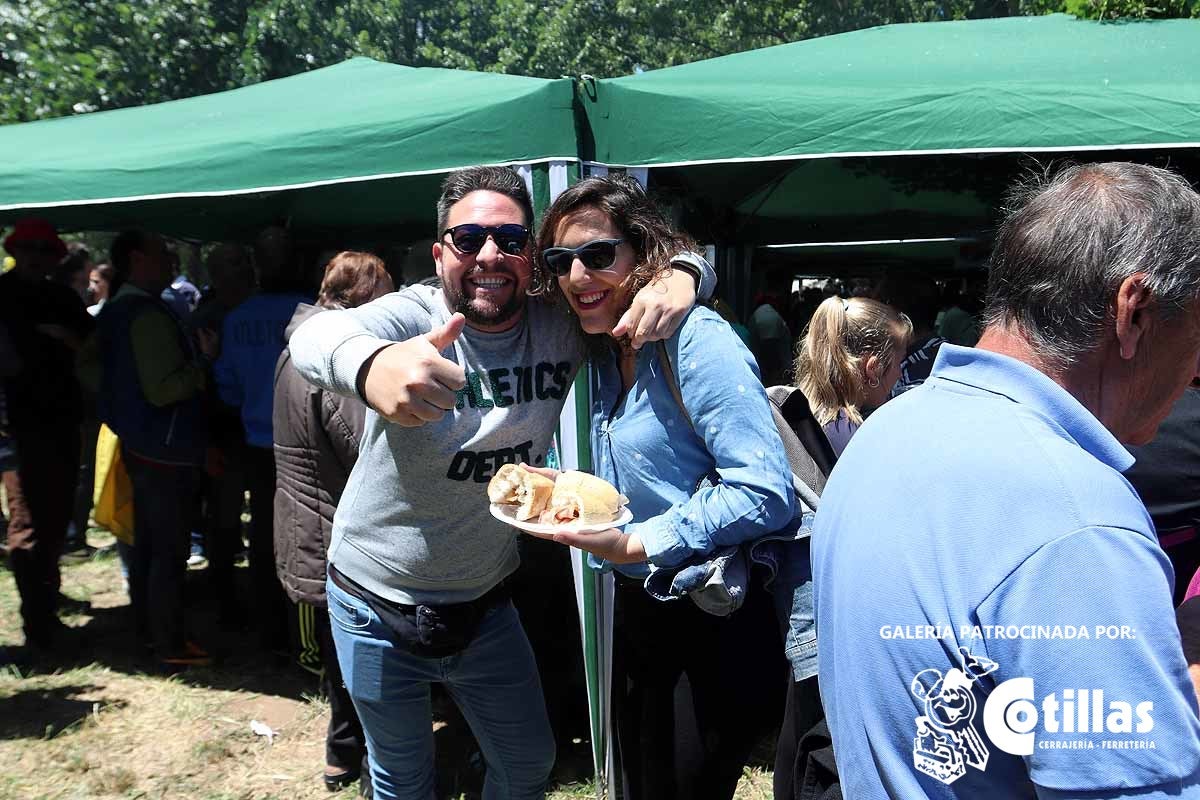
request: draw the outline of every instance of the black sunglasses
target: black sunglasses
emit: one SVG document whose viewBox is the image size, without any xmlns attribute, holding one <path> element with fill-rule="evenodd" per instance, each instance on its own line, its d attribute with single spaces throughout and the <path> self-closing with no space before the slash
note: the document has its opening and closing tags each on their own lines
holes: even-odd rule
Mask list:
<svg viewBox="0 0 1200 800">
<path fill-rule="evenodd" d="M 574 259 L 578 258 L 588 270 L 602 270 L 611 268 L 616 259 L 617 247 L 626 241 L 622 239 L 597 239 L 585 243 L 575 248 L 553 247 L 545 249 L 542 254 L 547 267 L 555 276 L 564 276 L 570 272 Z"/>
<path fill-rule="evenodd" d="M 472 223 L 465 223 L 446 229 L 442 236 L 449 234 L 455 248 L 464 253 L 476 253 L 482 248 L 490 236 L 502 252 L 511 255 L 519 255 L 524 249 L 529 237 L 529 230 L 524 226 L 517 224 L 505 224 L 497 226 L 485 226 Z"/>
</svg>

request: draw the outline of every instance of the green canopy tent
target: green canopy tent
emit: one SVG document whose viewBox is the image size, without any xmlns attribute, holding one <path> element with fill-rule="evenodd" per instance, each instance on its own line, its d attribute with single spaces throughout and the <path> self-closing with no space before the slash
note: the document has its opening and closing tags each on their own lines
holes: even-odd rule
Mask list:
<svg viewBox="0 0 1200 800">
<path fill-rule="evenodd" d="M 358 58 L 338 65 L 225 92 L 153 105 L 0 127 L 0 226 L 25 215 L 45 216 L 66 230 L 112 230 L 135 224 L 178 236 L 206 239 L 246 237 L 263 225 L 283 218 L 305 228 L 430 234 L 432 208 L 443 172 L 467 165 L 578 160 L 571 81 L 399 66 Z"/>
<path fill-rule="evenodd" d="M 1200 20 L 1103 23 L 1080 21 L 1063 14 L 957 22 L 892 25 L 762 49 L 585 85 L 595 90 L 586 107 L 595 139 L 593 160 L 613 166 L 659 166 L 779 160 L 833 156 L 1089 149 L 1099 147 L 1200 147 Z"/>
<path fill-rule="evenodd" d="M 891 248 L 898 239 L 977 239 L 992 227 L 1005 187 L 1028 165 L 1029 158 L 1122 158 L 1166 163 L 1200 178 L 1200 20 L 1089 22 L 1062 15 L 887 26 L 778 46 L 615 79 L 580 83 L 579 92 L 593 137 L 582 152 L 586 162 L 648 170 L 651 185 L 668 189 L 680 196 L 684 220 L 693 233 L 711 242 L 764 244 L 881 241 Z M 841 248 L 843 262 L 872 255 L 875 245 Z M 756 252 L 755 260 L 797 259 L 795 251 Z M 955 248 L 940 248 L 953 259 Z"/>
</svg>

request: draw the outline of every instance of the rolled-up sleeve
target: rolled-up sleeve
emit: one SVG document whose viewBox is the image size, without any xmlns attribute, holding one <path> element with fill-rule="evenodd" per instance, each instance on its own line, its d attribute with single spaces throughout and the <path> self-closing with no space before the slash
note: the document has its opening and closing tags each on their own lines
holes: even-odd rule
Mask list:
<svg viewBox="0 0 1200 800">
<path fill-rule="evenodd" d="M 720 480 L 695 492 L 686 502 L 675 504 L 662 514 L 626 527 L 626 533 L 638 534 L 651 562 L 660 567 L 673 566 L 696 554 L 709 552 L 718 547 L 749 541 L 783 528 L 795 513 L 790 468 L 751 354 L 723 320 L 705 317 L 688 324 L 668 344 L 673 370 L 696 433 L 713 459 Z"/>
<path fill-rule="evenodd" d="M 304 378 L 315 385 L 347 397 L 357 397 L 357 379 L 362 366 L 378 351 L 389 345 L 430 331 L 429 310 L 420 300 L 402 291 L 384 296 L 368 304 L 351 309 L 328 311 L 314 315 L 295 330 L 288 343 L 294 365 Z"/>
<path fill-rule="evenodd" d="M 677 255 L 672 258 L 672 263 L 681 263 L 699 271 L 699 280 L 696 292 L 697 301 L 706 302 L 711 300 L 715 292 L 717 284 L 717 277 L 714 269 L 708 261 L 700 254 L 689 251 Z"/>
</svg>

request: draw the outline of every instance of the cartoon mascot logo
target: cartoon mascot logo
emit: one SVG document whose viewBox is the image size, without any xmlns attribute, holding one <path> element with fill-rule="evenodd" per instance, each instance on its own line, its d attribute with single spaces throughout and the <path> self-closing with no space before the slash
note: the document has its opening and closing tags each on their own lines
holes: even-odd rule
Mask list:
<svg viewBox="0 0 1200 800">
<path fill-rule="evenodd" d="M 985 658 L 973 656 L 966 647 L 959 647 L 963 667 L 948 670 L 944 675 L 937 669 L 925 669 L 915 676 L 910 687 L 914 696 L 924 704 L 924 715 L 916 717 L 916 735 L 914 739 L 914 765 L 917 770 L 948 785 L 965 774 L 967 765 L 981 771 L 986 769 L 989 751 L 974 724 L 978 706 L 971 685 L 998 668 L 998 664 Z"/>
</svg>

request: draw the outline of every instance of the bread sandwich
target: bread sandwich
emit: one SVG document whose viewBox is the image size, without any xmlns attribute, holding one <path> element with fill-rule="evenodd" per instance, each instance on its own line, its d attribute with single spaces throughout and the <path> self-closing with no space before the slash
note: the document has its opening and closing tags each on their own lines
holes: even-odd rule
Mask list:
<svg viewBox="0 0 1200 800">
<path fill-rule="evenodd" d="M 505 464 L 497 472 L 488 485 L 488 496 L 491 503 L 517 505 L 516 519 L 522 521 L 538 518 L 545 510 L 550 502 L 555 486 L 555 482 L 539 474 L 527 470 L 516 464 Z"/>
<path fill-rule="evenodd" d="M 615 521 L 628 501 L 611 483 L 593 475 L 577 471 L 566 471 L 560 473 L 555 483 L 548 507 L 542 513 L 539 521 L 543 523 L 566 525 L 577 523 L 587 525 L 601 524 Z"/>
</svg>

